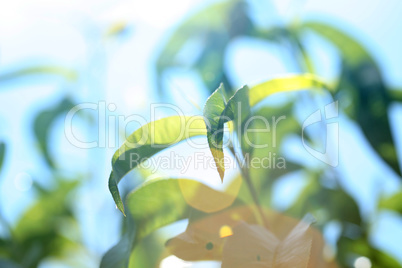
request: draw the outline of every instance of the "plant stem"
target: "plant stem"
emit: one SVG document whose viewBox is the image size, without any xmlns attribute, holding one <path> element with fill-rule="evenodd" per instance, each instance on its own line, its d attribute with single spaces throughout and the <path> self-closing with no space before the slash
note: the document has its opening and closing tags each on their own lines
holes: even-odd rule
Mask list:
<svg viewBox="0 0 402 268">
<path fill-rule="evenodd" d="M 231 144 L 229 147 L 237 162 L 240 167 L 242 176 L 252 197 L 253 201 L 255 204 L 262 222 L 265 227 L 268 228 L 268 223 L 259 201 L 257 192 L 250 178 L 248 170 L 244 168 L 241 164 L 241 161 L 238 156 L 235 152 L 234 148 Z"/>
</svg>

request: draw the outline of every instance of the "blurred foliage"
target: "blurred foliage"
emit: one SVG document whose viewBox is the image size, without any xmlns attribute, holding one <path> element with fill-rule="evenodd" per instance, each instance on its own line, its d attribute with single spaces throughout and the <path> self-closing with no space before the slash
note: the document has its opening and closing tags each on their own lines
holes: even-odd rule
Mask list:
<svg viewBox="0 0 402 268">
<path fill-rule="evenodd" d="M 390 91 L 387 87 L 382 77 L 379 67 L 374 60 L 364 48 L 356 41 L 351 37 L 332 27 L 321 23 L 306 23 L 303 27 L 313 30 L 328 40 L 339 49 L 342 58 L 341 73 L 335 98 L 341 100 L 341 103 L 349 103 L 348 107 L 343 107 L 345 111 L 362 129 L 369 142 L 380 156 L 389 164 L 391 168 L 401 176 L 401 172 L 398 161 L 397 154 L 392 135 L 388 114 L 389 109 L 392 99 L 390 95 Z"/>
<path fill-rule="evenodd" d="M 392 257 L 386 253 L 379 250 L 370 245 L 370 242 L 367 234 L 363 234 L 358 236 L 351 236 L 346 233 L 342 233 L 337 243 L 339 264 L 343 267 L 348 267 L 352 264 L 354 259 L 359 256 L 364 256 L 369 259 L 373 267 L 402 267 L 402 265 Z M 357 233 L 362 230 L 354 225 L 349 232 Z M 343 231 L 347 231 L 347 229 Z"/>
<path fill-rule="evenodd" d="M 58 103 L 51 108 L 42 110 L 36 117 L 34 121 L 34 126 L 33 126 L 35 137 L 38 143 L 40 151 L 41 151 L 46 162 L 51 168 L 55 168 L 54 158 L 49 150 L 51 148 L 49 138 L 51 128 L 54 122 L 63 115 L 64 115 L 71 109 L 76 105 L 69 99 L 71 98 L 65 97 Z"/>
<path fill-rule="evenodd" d="M 312 212 L 323 213 L 322 217 L 325 222 L 333 221 L 332 220 L 354 224 L 358 226 L 361 225 L 362 221 L 359 208 L 353 198 L 338 186 L 332 189 L 324 186 L 320 181 L 320 174 L 312 174 L 307 185 L 300 195 L 297 202 L 287 211 L 295 217 L 300 217 L 309 212 L 315 214 Z"/>
<path fill-rule="evenodd" d="M 12 267 L 37 267 L 43 259 L 50 257 L 66 258 L 73 250 L 77 250 L 79 246 L 77 239 L 79 235 L 78 225 L 73 215 L 69 198 L 73 198 L 73 196 L 69 196 L 73 190 L 77 188 L 79 182 L 55 178 L 56 186 L 52 189 L 46 189 L 36 184 L 35 187 L 37 191 L 38 197 L 35 202 L 31 205 L 18 221 L 9 231 L 11 237 L 0 238 L 0 260 L 5 261 Z"/>
<path fill-rule="evenodd" d="M 161 93 L 165 92 L 163 80 L 163 75 L 165 71 L 172 67 L 177 66 L 188 68 L 194 68 L 201 76 L 208 89 L 212 91 L 219 86 L 222 81 L 228 86 L 227 89 L 232 90 L 231 86 L 224 68 L 224 52 L 229 41 L 238 36 L 248 34 L 252 29 L 252 23 L 246 11 L 244 1 L 226 1 L 209 7 L 194 15 L 180 25 L 169 39 L 161 52 L 156 64 L 157 72 L 157 79 L 158 87 Z M 200 47 L 195 59 L 186 60 L 178 57 L 179 52 L 186 46 L 190 46 L 192 52 L 192 46 Z"/>
<path fill-rule="evenodd" d="M 241 261 L 249 258 L 245 265 L 262 267 L 260 262 L 268 255 L 260 256 L 254 249 L 268 248 L 282 256 L 291 253 L 301 257 L 307 267 L 337 267 L 351 267 L 356 258 L 362 256 L 368 257 L 374 267 L 402 267 L 393 257 L 374 246 L 370 238 L 372 222 L 363 215 L 360 207 L 340 182 L 342 174 L 328 166 L 314 168 L 301 165 L 297 159 L 286 163 L 286 169 L 270 168 L 241 168 L 241 174 L 223 191 L 217 191 L 199 182 L 183 178 L 156 179 L 142 183 L 131 192 L 123 202 L 117 186 L 121 179 L 143 161 L 187 138 L 206 135 L 220 178 L 224 180 L 223 143 L 225 125 L 234 121 L 235 140 L 228 147 L 234 156 L 246 157 L 247 153 L 260 159 L 273 154 L 281 155 L 287 136 L 300 137 L 302 128 L 295 111 L 295 105 L 299 100 L 299 95 L 278 106 L 268 106 L 260 102 L 273 93 L 314 88 L 331 88 L 314 75 L 314 65 L 303 39 L 306 33 L 312 32 L 324 38 L 338 50 L 341 71 L 331 95 L 334 101 L 339 100 L 341 113 L 347 114 L 352 121 L 361 128 L 368 142 L 379 156 L 401 177 L 401 171 L 388 115 L 391 103 L 402 101 L 402 91 L 386 85 L 379 65 L 359 41 L 333 26 L 320 22 L 304 22 L 263 28 L 256 25 L 245 1 L 233 0 L 211 5 L 185 20 L 168 38 L 156 60 L 156 83 L 159 94 L 169 95 L 167 84 L 169 70 L 176 68 L 193 71 L 199 75 L 210 96 L 205 105 L 203 117 L 168 117 L 143 126 L 129 136 L 127 140 L 112 158 L 112 172 L 109 178 L 109 188 L 118 209 L 126 214 L 121 240 L 103 256 L 100 266 L 104 268 L 127 267 L 157 267 L 163 258 L 172 254 L 189 261 L 210 260 L 222 260 L 224 267 L 242 265 Z M 80 232 L 71 205 L 75 189 L 79 186 L 78 180 L 60 179 L 51 149 L 49 134 L 55 122 L 75 105 L 68 96 L 38 113 L 33 124 L 33 132 L 52 177 L 52 188 L 44 188 L 34 182 L 37 198 L 13 227 L 3 223 L 8 233 L 0 237 L 0 267 L 36 267 L 52 256 L 69 263 L 72 251 L 85 251 L 80 244 Z M 236 91 L 225 66 L 227 48 L 235 38 L 243 36 L 273 43 L 285 49 L 303 74 L 271 80 L 251 88 L 244 86 Z M 274 187 L 285 176 L 293 173 L 304 178 L 306 185 L 289 207 L 277 212 L 266 209 L 271 207 Z M 73 70 L 58 66 L 39 65 L 0 74 L 0 83 L 13 82 L 21 78 L 35 76 L 57 76 L 71 82 L 76 81 L 79 75 Z M 286 123 L 278 125 L 274 132 L 256 132 L 249 136 L 253 144 L 273 144 L 265 148 L 251 148 L 243 141 L 246 134 L 245 122 L 253 115 L 269 120 L 278 115 L 287 117 Z M 320 232 L 332 222 L 340 226 L 333 257 L 323 258 L 324 242 Z M 377 205 L 379 210 L 386 209 L 402 214 L 402 194 L 381 197 Z M 161 228 L 184 219 L 189 221 L 186 231 L 168 240 L 157 231 Z M 110 27 L 104 37 L 115 37 L 123 35 L 128 31 L 128 24 L 121 22 Z M 0 170 L 5 156 L 5 144 L 0 142 Z M 178 140 L 182 124 L 190 125 L 182 139 Z M 136 165 L 132 165 L 129 155 L 134 153 L 141 157 Z M 317 222 L 301 220 L 309 212 L 316 217 Z M 264 123 L 257 120 L 251 125 L 255 129 L 265 129 Z M 221 235 L 222 225 L 230 231 L 228 235 Z M 274 238 L 275 245 L 267 244 L 267 237 Z M 237 240 L 235 233 L 251 238 Z M 247 111 L 238 114 L 238 103 Z M 306 94 L 302 95 L 310 100 L 317 96 Z M 311 141 L 317 136 L 308 134 L 307 139 Z M 309 256 L 319 256 L 317 263 Z M 290 260 L 284 264 L 295 266 Z M 204 118 L 212 124 L 205 124 Z"/>
<path fill-rule="evenodd" d="M 86 250 L 82 245 L 80 232 L 78 223 L 72 209 L 74 194 L 79 185 L 79 181 L 60 177 L 59 170 L 54 163 L 54 158 L 49 151 L 51 145 L 49 134 L 55 120 L 71 109 L 75 104 L 67 97 L 50 108 L 46 108 L 37 115 L 34 121 L 32 130 L 38 142 L 41 154 L 48 165 L 52 180 L 44 187 L 33 180 L 33 186 L 35 194 L 35 199 L 19 218 L 16 223 L 11 225 L 3 219 L 0 212 L 0 220 L 6 231 L 5 235 L 0 235 L 0 267 L 10 268 L 17 267 L 31 268 L 38 267 L 44 260 L 56 259 L 61 260 L 65 263 L 75 267 L 78 266 L 82 267 L 82 262 L 70 257 L 80 254 L 85 254 Z M 12 82 L 14 83 L 26 78 L 46 78 L 51 76 L 63 77 L 63 81 L 72 82 L 76 81 L 78 76 L 76 71 L 61 66 L 39 65 L 19 69 L 0 74 L 0 83 Z M 0 170 L 5 156 L 5 144 L 0 142 Z"/>
<path fill-rule="evenodd" d="M 402 215 L 402 192 L 398 192 L 393 195 L 388 197 L 384 197 L 380 200 L 379 207 L 381 209 L 386 209 L 392 211 L 394 211 Z"/>
<path fill-rule="evenodd" d="M 109 250 L 105 254 L 102 258 L 100 266 L 102 268 L 127 267 L 129 262 L 130 255 L 132 251 L 134 246 L 134 242 L 136 238 L 136 225 L 133 219 L 129 213 L 125 220 L 126 225 L 126 229 L 122 236 L 120 240 L 114 247 Z"/>
<path fill-rule="evenodd" d="M 280 155 L 284 139 L 290 135 L 299 134 L 298 132 L 301 128 L 301 126 L 297 120 L 292 116 L 294 103 L 288 103 L 278 107 L 262 107 L 254 111 L 253 115 L 257 117 L 268 119 L 271 126 L 275 125 L 274 121 L 279 120 L 278 115 L 287 117 L 286 124 L 276 124 L 276 131 L 271 131 L 255 132 L 253 136 L 249 137 L 252 143 L 261 147 L 254 148 L 250 158 L 258 158 L 262 159 L 268 157 L 267 162 L 268 168 L 254 168 L 249 170 L 250 174 L 250 178 L 257 191 L 258 196 L 262 204 L 269 206 L 271 202 L 273 186 L 279 178 L 287 174 L 301 170 L 302 166 L 294 161 L 288 160 L 286 162 L 286 168 L 276 168 L 275 157 Z M 255 120 L 252 126 L 253 129 L 257 129 L 266 130 L 266 124 L 261 120 Z M 239 197 L 245 200 L 250 200 L 249 192 L 244 185 L 239 193 Z M 269 145 L 267 146 L 262 148 L 262 145 Z"/>
<path fill-rule="evenodd" d="M 391 98 L 393 101 L 402 102 L 402 89 L 397 89 L 393 88 L 391 89 L 390 89 L 389 93 L 391 97 Z"/>
<path fill-rule="evenodd" d="M 133 251 L 130 257 L 129 262 L 129 268 L 144 267 L 159 267 L 161 261 L 164 256 L 164 250 L 165 250 L 163 238 L 159 234 L 153 233 L 143 239 Z"/>
<path fill-rule="evenodd" d="M 0 83 L 13 82 L 18 79 L 21 79 L 26 77 L 35 76 L 46 76 L 50 75 L 57 76 L 61 77 L 68 81 L 73 81 L 77 80 L 78 76 L 76 71 L 63 67 L 59 66 L 45 65 L 35 66 L 22 68 L 4 73 L 0 74 Z"/>
<path fill-rule="evenodd" d="M 257 108 L 251 108 L 258 102 L 246 86 L 235 92 L 225 67 L 226 49 L 235 38 L 243 36 L 271 42 L 284 48 L 294 60 L 300 71 L 313 73 L 316 66 L 307 51 L 308 43 L 304 43 L 304 37 L 307 32 L 313 32 L 327 39 L 339 52 L 341 76 L 336 81 L 332 95 L 334 101 L 339 100 L 341 112 L 347 114 L 362 130 L 369 143 L 380 157 L 400 176 L 401 172 L 388 117 L 389 108 L 393 101 L 401 101 L 402 91 L 388 87 L 375 60 L 360 42 L 333 26 L 320 22 L 293 23 L 289 25 L 261 28 L 254 23 L 245 1 L 225 1 L 208 7 L 193 15 L 182 23 L 168 39 L 158 57 L 156 67 L 158 93 L 169 94 L 166 84 L 170 67 L 193 71 L 199 74 L 205 87 L 211 95 L 207 101 L 204 110 L 204 115 L 211 125 L 206 124 L 208 140 L 221 180 L 224 176 L 223 153 L 223 125 L 229 121 L 244 123 L 249 116 L 259 116 L 269 120 L 274 116 L 286 115 L 286 123 L 278 124 L 275 134 L 268 132 L 256 132 L 249 136 L 254 144 L 273 144 L 265 148 L 247 148 L 242 141 L 245 133 L 239 128 L 238 136 L 241 147 L 240 151 L 251 153 L 252 157 L 263 158 L 273 154 L 281 155 L 283 148 L 283 144 L 287 137 L 292 136 L 300 137 L 301 124 L 295 115 L 294 103 L 298 101 L 297 97 L 284 104 L 277 106 L 258 105 Z M 370 239 L 371 221 L 363 217 L 359 206 L 354 199 L 339 183 L 341 175 L 335 169 L 325 166 L 318 169 L 303 166 L 296 160 L 286 162 L 286 169 L 268 168 L 253 168 L 241 171 L 244 182 L 239 189 L 236 202 L 221 211 L 233 209 L 239 204 L 259 204 L 263 207 L 271 205 L 274 186 L 284 176 L 298 171 L 297 175 L 305 177 L 306 185 L 297 198 L 284 212 L 299 220 L 307 213 L 312 213 L 318 220 L 315 226 L 321 230 L 331 223 L 339 224 L 341 230 L 334 253 L 339 267 L 352 267 L 355 259 L 360 256 L 368 257 L 374 267 L 402 267 L 393 257 L 373 246 Z M 178 196 L 183 203 L 177 188 L 156 185 L 169 183 L 163 180 L 145 184 L 136 189 L 127 200 L 129 216 L 134 212 L 136 226 L 146 223 L 152 232 L 156 230 L 155 223 L 161 223 L 160 227 L 183 218 L 183 205 L 176 204 Z M 186 232 L 168 241 L 168 249 L 178 257 L 190 260 L 216 259 L 213 254 L 215 247 L 211 247 L 206 238 L 201 238 L 204 234 L 193 230 L 191 215 L 186 215 L 191 219 Z M 384 197 L 379 204 L 379 208 L 400 211 L 400 193 L 390 197 Z M 290 80 L 284 80 L 282 84 L 272 84 L 272 91 L 261 84 L 261 99 L 288 86 L 290 91 L 295 89 Z M 151 187 L 157 187 L 149 192 L 149 196 L 160 193 L 163 201 L 155 201 L 154 197 L 140 198 L 134 202 L 132 198 L 140 191 L 146 191 L 141 187 Z M 251 107 L 237 119 L 236 106 L 239 102 Z M 296 85 L 297 88 L 323 87 L 323 83 Z M 257 208 L 252 210 L 259 220 L 264 222 L 264 214 Z M 252 124 L 253 129 L 264 129 L 264 123 L 257 120 Z M 313 142 L 317 133 L 307 133 L 306 139 Z M 142 210 L 152 204 L 154 215 Z M 199 217 L 207 219 L 211 212 Z M 143 234 L 144 225 L 136 233 Z M 115 188 L 126 171 L 116 181 Z M 311 101 L 311 95 L 302 95 Z M 230 147 L 233 154 L 238 150 Z M 165 221 L 156 220 L 162 216 Z M 170 123 L 169 130 L 175 127 Z M 250 190 L 250 185 L 254 186 L 254 190 Z M 137 236 L 133 241 L 139 242 Z M 154 155 L 143 152 L 147 156 Z M 219 135 L 213 135 L 217 130 Z"/>
<path fill-rule="evenodd" d="M 235 201 L 236 198 L 229 189 L 225 193 L 219 192 L 196 181 L 187 179 L 157 179 L 144 183 L 139 187 L 127 196 L 127 206 L 130 213 L 126 215 L 128 224 L 126 232 L 118 244 L 113 248 L 107 252 L 102 261 L 101 267 L 125 267 L 123 264 L 128 260 L 129 252 L 127 252 L 127 245 L 131 248 L 135 248 L 145 238 L 160 228 L 180 220 L 188 218 L 191 215 L 201 217 L 214 208 L 220 210 L 230 206 L 235 202 L 235 205 L 242 203 L 239 201 Z M 207 196 L 209 198 L 202 198 Z"/>
</svg>

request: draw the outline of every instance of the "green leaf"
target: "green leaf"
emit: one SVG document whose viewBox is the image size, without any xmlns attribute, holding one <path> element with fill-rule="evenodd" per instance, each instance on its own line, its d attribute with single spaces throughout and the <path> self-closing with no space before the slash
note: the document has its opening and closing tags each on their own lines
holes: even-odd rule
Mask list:
<svg viewBox="0 0 402 268">
<path fill-rule="evenodd" d="M 223 84 L 221 84 L 216 91 L 212 93 L 210 97 L 207 100 L 203 110 L 204 120 L 206 124 L 207 130 L 207 136 L 208 142 L 210 149 L 215 161 L 218 172 L 222 181 L 224 176 L 224 163 L 222 163 L 223 156 L 222 140 L 223 142 L 223 124 L 220 119 L 222 113 L 225 109 L 227 102 L 224 93 L 225 89 Z"/>
<path fill-rule="evenodd" d="M 226 102 L 224 95 L 224 89 L 222 84 L 208 99 L 204 108 L 204 116 L 208 132 L 207 134 L 209 146 L 212 154 L 214 158 L 217 169 L 222 181 L 224 176 L 224 158 L 223 147 L 224 123 L 234 120 L 236 123 L 241 125 L 248 116 L 250 112 L 248 93 L 249 89 L 245 86 L 236 91 L 234 95 Z M 237 118 L 239 114 L 241 118 Z"/>
<path fill-rule="evenodd" d="M 109 189 L 112 195 L 118 209 L 124 214 L 124 206 L 119 193 L 117 185 L 124 176 L 148 158 L 161 151 L 184 140 L 195 136 L 206 135 L 206 129 L 203 117 L 199 116 L 190 116 L 186 117 L 178 116 L 172 116 L 151 122 L 143 126 L 131 134 L 124 143 L 115 153 L 112 159 L 112 171 L 109 178 Z"/>
<path fill-rule="evenodd" d="M 244 138 L 245 128 L 245 124 L 251 113 L 249 97 L 249 90 L 248 86 L 243 86 L 242 88 L 238 89 L 235 93 L 229 100 L 220 118 L 219 126 L 222 126 L 222 133 L 223 131 L 223 126 L 225 122 L 234 121 L 234 127 L 237 132 L 238 138 L 239 138 L 243 154 L 251 152 L 251 149 L 248 144 Z"/>
<path fill-rule="evenodd" d="M 386 209 L 394 211 L 402 215 L 402 192 L 399 192 L 387 198 L 383 198 L 380 200 L 379 207 L 382 209 Z"/>
<path fill-rule="evenodd" d="M 128 268 L 149 267 L 160 267 L 160 263 L 166 256 L 163 254 L 165 250 L 165 241 L 158 232 L 154 232 L 143 239 L 135 248 L 130 255 L 129 264 Z"/>
<path fill-rule="evenodd" d="M 11 71 L 6 73 L 0 74 L 0 83 L 9 82 L 16 79 L 36 75 L 53 75 L 62 77 L 69 81 L 73 81 L 77 79 L 77 75 L 76 71 L 64 67 L 47 65 L 41 66 L 28 67 L 17 70 Z"/>
<path fill-rule="evenodd" d="M 216 191 L 205 185 L 197 181 L 188 179 L 156 179 L 144 183 L 128 195 L 127 200 L 128 213 L 127 218 L 127 230 L 118 244 L 108 251 L 102 259 L 101 268 L 116 267 L 125 267 L 130 256 L 130 268 L 133 264 L 148 263 L 147 260 L 131 260 L 133 258 L 145 250 L 148 243 L 156 244 L 149 237 L 153 235 L 155 231 L 162 227 L 191 216 L 199 218 L 206 217 L 207 213 L 220 211 L 232 206 L 236 200 L 238 190 L 242 181 L 235 187 L 230 187 L 223 192 Z M 156 256 L 151 251 L 148 255 Z M 143 267 L 149 267 L 145 265 Z"/>
<path fill-rule="evenodd" d="M 240 130 L 239 136 L 242 148 L 244 153 L 249 153 L 252 149 L 244 139 L 245 126 L 244 124 L 250 115 L 250 108 L 258 103 L 273 93 L 314 88 L 328 88 L 325 83 L 312 74 L 305 74 L 303 75 L 295 75 L 281 78 L 273 79 L 255 86 L 250 89 L 246 86 L 244 86 L 235 92 L 233 96 L 226 102 L 224 95 L 224 88 L 222 84 L 208 99 L 204 108 L 204 115 L 208 131 L 208 138 L 209 146 L 215 161 L 218 172 L 222 181 L 224 176 L 224 157 L 222 145 L 223 141 L 224 123 L 231 121 L 235 121 L 235 129 Z"/>
<path fill-rule="evenodd" d="M 128 210 L 138 226 L 137 235 L 136 239 L 138 241 L 159 228 L 190 216 L 190 210 L 201 214 L 219 211 L 231 206 L 236 199 L 236 194 L 240 185 L 236 186 L 237 190 L 233 189 L 222 192 L 217 191 L 197 181 L 188 179 L 160 179 L 150 181 L 145 183 L 128 195 L 127 200 Z"/>
<path fill-rule="evenodd" d="M 3 165 L 6 152 L 6 146 L 4 142 L 0 142 L 0 172 L 1 170 Z"/>
<path fill-rule="evenodd" d="M 204 119 L 206 123 L 208 132 L 207 134 L 209 146 L 217 167 L 217 169 L 222 181 L 224 176 L 224 162 L 223 145 L 224 123 L 234 120 L 237 125 L 241 125 L 250 113 L 250 109 L 248 97 L 248 87 L 245 86 L 236 91 L 234 95 L 226 102 L 223 84 L 208 98 L 204 108 Z"/>
<path fill-rule="evenodd" d="M 33 125 L 35 137 L 39 145 L 39 149 L 40 149 L 47 163 L 50 167 L 55 168 L 55 165 L 52 157 L 49 151 L 49 138 L 50 130 L 54 122 L 61 116 L 66 113 L 76 105 L 67 97 L 63 99 L 53 107 L 46 109 L 40 112 L 36 117 L 34 121 L 34 127 Z"/>
<path fill-rule="evenodd" d="M 189 208 L 182 194 L 177 180 L 173 179 L 168 179 L 164 180 L 152 181 L 148 183 L 145 183 L 127 197 L 127 206 L 130 213 L 138 225 L 137 235 L 136 239 L 137 241 L 159 228 L 188 217 L 190 212 Z"/>
<path fill-rule="evenodd" d="M 382 158 L 397 174 L 402 175 L 388 116 L 389 107 L 395 95 L 391 95 L 380 72 L 380 68 L 363 46 L 352 37 L 329 25 L 311 22 L 304 25 L 303 28 L 312 30 L 327 39 L 338 48 L 342 56 L 342 72 L 337 92 L 337 97 L 341 99 L 340 103 L 350 103 L 349 107 L 345 107 L 349 116 L 358 123 L 369 142 L 374 149 Z"/>
<path fill-rule="evenodd" d="M 285 77 L 277 78 L 266 81 L 255 86 L 251 87 L 249 95 L 250 95 L 250 106 L 254 106 L 267 97 L 275 93 L 290 91 L 303 90 L 313 88 L 319 89 L 324 88 L 328 90 L 332 90 L 329 86 L 319 78 L 312 74 L 302 74 L 300 75 L 293 75 Z"/>
<path fill-rule="evenodd" d="M 130 215 L 126 217 L 127 225 L 127 230 L 122 236 L 121 240 L 114 246 L 106 252 L 101 261 L 100 268 L 124 268 L 128 267 L 130 256 L 133 249 L 136 232 L 136 225 L 134 221 Z"/>
</svg>

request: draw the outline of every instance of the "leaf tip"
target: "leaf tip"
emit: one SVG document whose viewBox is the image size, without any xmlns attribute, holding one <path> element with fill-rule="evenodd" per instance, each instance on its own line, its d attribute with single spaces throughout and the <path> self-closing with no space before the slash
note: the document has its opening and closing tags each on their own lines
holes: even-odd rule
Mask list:
<svg viewBox="0 0 402 268">
<path fill-rule="evenodd" d="M 126 216 L 124 206 L 122 203 L 120 203 L 116 205 L 116 209 L 120 210 L 124 216 L 125 218 Z"/>
<path fill-rule="evenodd" d="M 218 172 L 222 183 L 223 183 L 224 175 L 224 169 L 220 168 L 218 168 Z"/>
</svg>

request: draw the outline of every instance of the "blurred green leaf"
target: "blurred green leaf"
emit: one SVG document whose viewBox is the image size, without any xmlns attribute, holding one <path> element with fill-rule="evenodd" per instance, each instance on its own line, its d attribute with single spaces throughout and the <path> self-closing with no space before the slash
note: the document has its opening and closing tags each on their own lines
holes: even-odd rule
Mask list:
<svg viewBox="0 0 402 268">
<path fill-rule="evenodd" d="M 236 197 L 228 197 L 225 193 L 216 191 L 196 181 L 187 179 L 162 179 L 160 180 L 150 181 L 145 183 L 131 193 L 127 198 L 127 205 L 130 213 L 138 227 L 134 245 L 140 242 L 143 238 L 162 227 L 182 219 L 188 218 L 192 215 L 197 214 L 201 218 L 205 213 L 195 208 L 207 208 L 213 206 L 221 207 L 223 209 L 231 205 Z M 225 203 L 222 207 L 222 202 Z"/>
<path fill-rule="evenodd" d="M 201 76 L 208 90 L 216 89 L 222 81 L 231 89 L 228 79 L 223 66 L 226 47 L 229 43 L 229 41 L 237 36 L 249 33 L 253 30 L 253 26 L 246 9 L 246 4 L 244 1 L 236 0 L 233 1 L 225 1 L 217 4 L 211 5 L 192 16 L 181 24 L 170 37 L 167 43 L 164 47 L 157 61 L 157 77 L 160 91 L 163 91 L 162 78 L 164 71 L 171 67 L 178 66 L 194 68 Z M 179 57 L 186 45 L 195 46 L 195 51 L 199 48 L 199 54 L 194 60 L 186 62 Z"/>
<path fill-rule="evenodd" d="M 327 39 L 338 48 L 342 56 L 343 61 L 342 66 L 342 72 L 338 88 L 337 97 L 342 99 L 341 103 L 350 103 L 346 110 L 349 116 L 359 124 L 372 147 L 397 174 L 402 175 L 400 168 L 388 117 L 388 112 L 391 101 L 389 93 L 381 74 L 380 69 L 374 60 L 362 45 L 353 38 L 332 26 L 321 23 L 313 22 L 304 24 L 304 29 L 310 29 Z"/>
<path fill-rule="evenodd" d="M 336 220 L 342 222 L 351 223 L 359 226 L 362 222 L 359 208 L 355 200 L 347 193 L 343 189 L 338 187 L 333 189 L 322 186 L 319 179 L 313 174 L 309 182 L 305 188 L 301 193 L 292 206 L 288 209 L 288 213 L 295 217 L 300 217 L 308 213 L 318 213 L 322 218 L 318 220 L 321 222 L 327 222 L 332 220 Z"/>
<path fill-rule="evenodd" d="M 370 260 L 372 267 L 392 267 L 398 268 L 402 267 L 400 263 L 388 254 L 381 251 L 372 246 L 368 240 L 368 238 L 363 235 L 361 238 L 350 237 L 342 235 L 339 239 L 337 243 L 338 253 L 338 263 L 343 267 L 350 267 L 353 265 L 353 261 L 358 257 L 364 256 Z"/>
<path fill-rule="evenodd" d="M 389 197 L 380 199 L 379 208 L 384 209 L 391 210 L 396 212 L 402 215 L 402 192 L 399 192 Z"/>
<path fill-rule="evenodd" d="M 145 183 L 128 195 L 127 200 L 128 209 L 138 227 L 137 229 L 136 242 L 137 243 L 146 236 L 159 228 L 175 222 L 182 219 L 189 217 L 191 208 L 186 201 L 183 195 L 183 190 L 179 184 L 179 180 L 187 180 L 185 179 L 161 179 L 159 180 L 153 180 Z M 211 192 L 218 194 L 217 192 L 209 188 Z"/>
<path fill-rule="evenodd" d="M 50 153 L 49 148 L 50 145 L 49 140 L 49 136 L 51 128 L 54 122 L 61 116 L 66 113 L 76 105 L 67 97 L 65 97 L 58 103 L 52 107 L 44 110 L 39 113 L 35 118 L 34 123 L 34 127 L 33 125 L 35 137 L 39 145 L 39 148 L 43 154 L 44 158 L 45 158 L 46 162 L 50 167 L 55 168 L 55 164 L 53 158 Z"/>
<path fill-rule="evenodd" d="M 44 259 L 50 257 L 63 258 L 68 250 L 76 249 L 78 245 L 75 239 L 78 239 L 79 234 L 78 229 L 78 225 L 73 215 L 67 198 L 78 185 L 78 181 L 66 181 L 58 179 L 58 185 L 53 189 L 40 193 L 38 198 L 22 216 L 13 228 L 10 242 L 0 246 L 0 253 L 9 260 L 19 264 L 23 267 L 38 267 L 39 263 Z"/>
<path fill-rule="evenodd" d="M 390 96 L 392 101 L 402 102 L 402 89 L 390 89 L 389 92 Z"/>
<path fill-rule="evenodd" d="M 4 142 L 0 142 L 0 171 L 1 171 L 3 164 L 6 152 L 6 146 Z"/>
<path fill-rule="evenodd" d="M 236 190 L 227 190 L 223 192 L 217 191 L 197 181 L 188 179 L 160 179 L 147 182 L 131 193 L 127 198 L 127 202 L 130 213 L 138 225 L 137 238 L 139 240 L 157 229 L 161 227 L 182 219 L 197 215 L 197 218 L 203 217 L 207 213 L 212 213 L 221 211 L 231 206 L 236 203 Z M 158 196 L 157 200 L 154 196 Z"/>
<path fill-rule="evenodd" d="M 369 54 L 363 46 L 357 41 L 355 39 L 332 26 L 319 22 L 307 22 L 301 26 L 306 29 L 310 29 L 318 33 L 330 41 L 334 45 L 339 49 L 344 59 L 348 61 L 348 63 L 354 66 L 360 65 L 362 61 L 373 60 Z"/>
<path fill-rule="evenodd" d="M 53 228 L 57 229 L 59 226 L 55 223 L 58 223 L 60 219 L 65 217 L 70 218 L 73 216 L 66 197 L 79 185 L 79 181 L 69 181 L 58 179 L 58 186 L 53 190 L 48 190 L 40 196 L 36 203 L 26 212 L 24 214 L 15 227 L 15 232 L 18 239 L 27 239 L 31 236 L 49 232 L 49 228 Z"/>
<path fill-rule="evenodd" d="M 316 76 L 312 74 L 303 74 L 299 75 L 293 75 L 272 79 L 252 87 L 251 87 L 249 95 L 250 95 L 250 107 L 255 105 L 267 97 L 275 93 L 290 91 L 303 90 L 309 89 L 311 88 L 322 89 L 322 88 L 330 90 L 331 88 L 324 82 Z"/>
<path fill-rule="evenodd" d="M 127 216 L 127 229 L 120 242 L 106 253 L 102 259 L 101 268 L 116 267 L 126 267 L 131 252 L 130 267 L 151 267 L 160 260 L 157 253 L 163 251 L 160 242 L 152 234 L 160 228 L 185 218 L 194 217 L 203 218 L 212 206 L 218 211 L 231 206 L 236 200 L 236 195 L 229 190 L 226 192 L 219 192 L 195 180 L 183 179 L 156 179 L 144 183 L 127 196 L 127 206 L 129 212 Z M 148 256 L 153 256 L 150 260 L 141 254 Z M 147 252 L 152 250 L 157 250 L 154 252 Z M 133 260 L 134 256 L 138 258 Z"/>
<path fill-rule="evenodd" d="M 122 236 L 119 242 L 109 250 L 106 252 L 101 261 L 100 268 L 124 268 L 128 267 L 129 259 L 133 249 L 136 232 L 136 225 L 130 214 L 125 219 L 127 223 L 127 228 L 125 232 Z"/>
<path fill-rule="evenodd" d="M 124 206 L 119 193 L 117 185 L 126 174 L 148 158 L 161 151 L 184 140 L 195 136 L 206 135 L 206 129 L 203 117 L 197 116 L 190 117 L 172 116 L 148 123 L 132 133 L 121 147 L 114 153 L 112 160 L 112 171 L 109 178 L 109 189 L 112 195 L 118 209 L 124 214 Z"/>
<path fill-rule="evenodd" d="M 388 113 L 391 103 L 391 99 L 376 65 L 366 62 L 356 68 L 352 68 L 345 64 L 343 66 L 343 71 L 339 88 L 340 94 L 344 93 L 352 102 L 349 115 L 357 122 L 362 129 L 369 142 L 374 149 L 381 157 L 397 174 L 401 175 L 398 158 L 389 120 Z"/>
<path fill-rule="evenodd" d="M 56 66 L 50 66 L 44 65 L 42 66 L 36 66 L 24 68 L 12 71 L 6 73 L 0 74 L 0 83 L 10 82 L 10 81 L 21 78 L 29 76 L 38 75 L 51 75 L 58 76 L 62 77 L 68 81 L 73 81 L 77 79 L 77 72 L 73 70 L 64 67 Z"/>
<path fill-rule="evenodd" d="M 269 107 L 265 106 L 253 112 L 256 119 L 253 123 L 252 128 L 256 130 L 265 130 L 262 132 L 254 132 L 254 135 L 250 137 L 250 142 L 255 145 L 251 157 L 261 159 L 261 165 L 252 167 L 249 170 L 251 179 L 259 195 L 262 204 L 269 206 L 271 198 L 272 185 L 276 180 L 285 175 L 304 168 L 300 165 L 286 158 L 286 162 L 281 162 L 281 151 L 284 139 L 290 135 L 299 135 L 301 131 L 301 126 L 297 120 L 293 117 L 293 102 L 279 107 Z M 269 124 L 269 132 L 266 131 L 268 126 L 260 119 L 264 118 Z"/>
<path fill-rule="evenodd" d="M 158 268 L 163 257 L 164 247 L 164 242 L 160 236 L 158 236 L 156 232 L 154 232 L 143 239 L 136 247 L 132 252 L 130 258 L 129 264 L 129 268 L 147 267 L 154 268 Z"/>
</svg>

